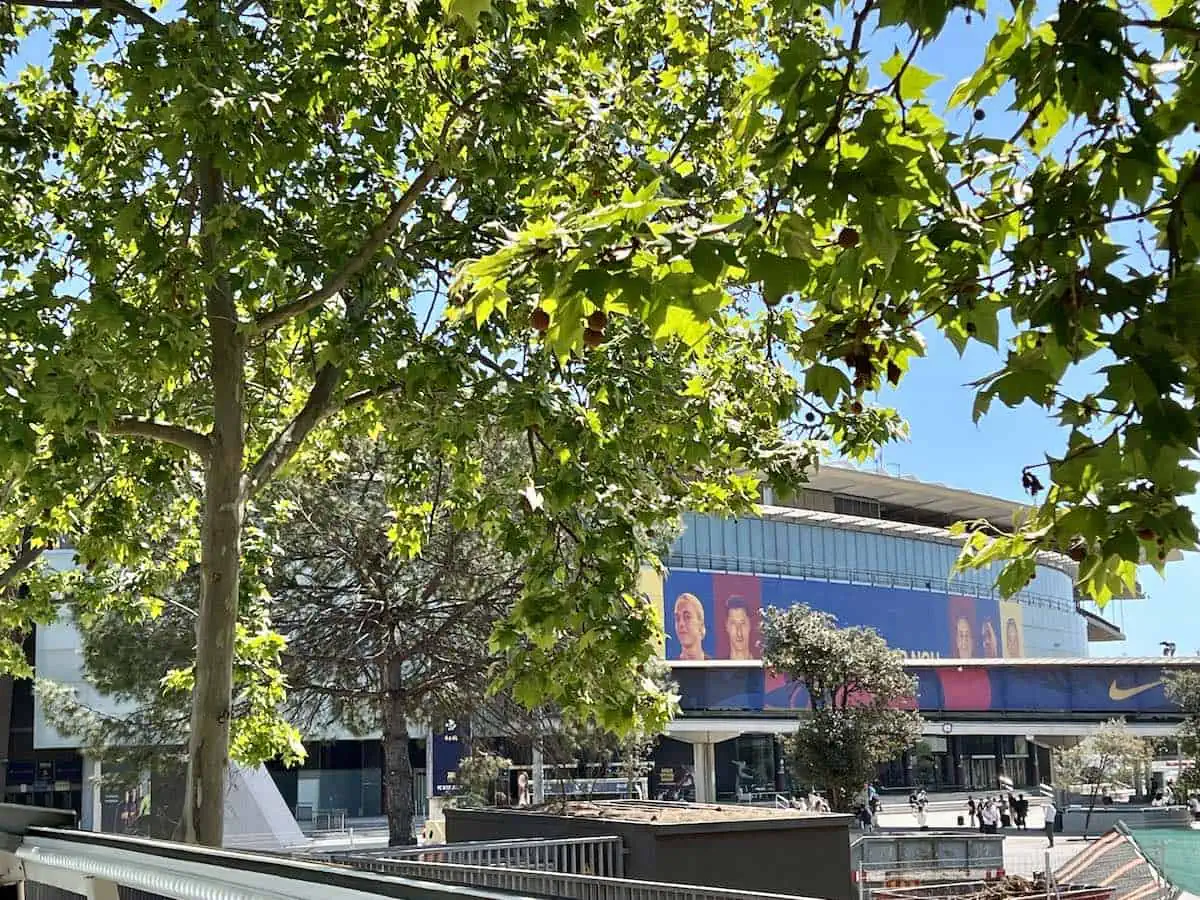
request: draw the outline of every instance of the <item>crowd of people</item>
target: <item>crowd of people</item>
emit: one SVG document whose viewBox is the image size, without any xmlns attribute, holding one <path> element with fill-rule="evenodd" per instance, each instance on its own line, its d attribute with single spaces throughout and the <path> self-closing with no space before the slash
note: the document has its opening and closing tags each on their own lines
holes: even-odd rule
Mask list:
<svg viewBox="0 0 1200 900">
<path fill-rule="evenodd" d="M 982 833 L 995 834 L 1001 828 L 1015 827 L 1022 830 L 1027 830 L 1030 803 L 1023 793 L 1015 796 L 1010 791 L 1008 794 L 984 798 L 978 802 L 973 796 L 968 796 L 967 807 L 971 827 L 978 825 Z"/>
</svg>

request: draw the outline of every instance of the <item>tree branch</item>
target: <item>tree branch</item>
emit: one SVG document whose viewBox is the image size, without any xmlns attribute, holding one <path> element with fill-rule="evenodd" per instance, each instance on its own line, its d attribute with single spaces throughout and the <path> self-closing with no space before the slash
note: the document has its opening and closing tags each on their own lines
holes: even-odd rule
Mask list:
<svg viewBox="0 0 1200 900">
<path fill-rule="evenodd" d="M 4 589 L 14 580 L 36 563 L 46 548 L 44 544 L 34 546 L 31 542 L 24 548 L 0 574 L 0 590 Z"/>
<path fill-rule="evenodd" d="M 1200 37 L 1200 27 L 1177 23 L 1172 21 L 1168 18 L 1158 19 L 1127 19 L 1125 23 L 1127 26 L 1142 27 L 1155 30 L 1175 31 L 1196 37 Z"/>
<path fill-rule="evenodd" d="M 175 445 L 195 453 L 206 459 L 212 450 L 212 443 L 208 436 L 182 426 L 131 417 L 118 417 L 102 432 L 108 435 L 145 438 Z"/>
<path fill-rule="evenodd" d="M 840 127 L 842 118 L 850 93 L 850 85 L 857 67 L 857 59 L 861 46 L 865 24 L 874 6 L 874 0 L 868 0 L 855 16 L 850 44 L 847 55 L 847 68 L 843 75 L 834 110 L 826 126 L 813 142 L 813 159 L 821 154 L 827 142 Z"/>
<path fill-rule="evenodd" d="M 20 0 L 16 5 L 52 9 L 69 9 L 73 10 L 100 9 L 108 10 L 156 31 L 163 30 L 163 24 L 148 13 L 127 0 Z"/>
<path fill-rule="evenodd" d="M 363 389 L 348 395 L 343 400 L 330 410 L 330 414 L 341 412 L 375 399 L 403 391 L 405 387 L 404 382 L 395 382 L 373 388 Z"/>
<path fill-rule="evenodd" d="M 334 411 L 333 397 L 342 379 L 343 371 L 341 366 L 327 362 L 318 373 L 305 405 L 289 424 L 279 432 L 243 478 L 242 492 L 245 498 L 252 497 L 297 451 L 302 443 L 321 421 Z"/>
<path fill-rule="evenodd" d="M 399 226 L 404 216 L 414 205 L 440 171 L 440 162 L 430 162 L 393 205 L 386 216 L 370 233 L 357 252 L 347 261 L 343 267 L 320 287 L 292 302 L 271 310 L 259 316 L 254 325 L 258 331 L 267 331 L 278 327 L 292 319 L 318 307 L 330 298 L 344 290 L 352 278 L 366 267 L 380 248 Z"/>
</svg>

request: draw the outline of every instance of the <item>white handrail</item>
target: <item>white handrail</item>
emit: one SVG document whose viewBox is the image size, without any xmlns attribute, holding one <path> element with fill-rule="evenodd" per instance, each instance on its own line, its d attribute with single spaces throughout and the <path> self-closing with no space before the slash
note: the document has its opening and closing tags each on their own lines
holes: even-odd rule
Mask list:
<svg viewBox="0 0 1200 900">
<path fill-rule="evenodd" d="M 204 848 L 139 838 L 107 836 L 100 842 L 91 834 L 47 829 L 27 833 L 13 853 L 21 863 L 26 880 L 50 884 L 89 897 L 102 895 L 93 889 L 96 881 L 122 885 L 176 900 L 375 900 L 384 895 L 450 900 L 514 900 L 513 895 L 401 877 L 349 871 L 345 868 L 301 862 L 276 856 Z M 347 876 L 357 883 L 353 888 L 344 884 Z"/>
</svg>

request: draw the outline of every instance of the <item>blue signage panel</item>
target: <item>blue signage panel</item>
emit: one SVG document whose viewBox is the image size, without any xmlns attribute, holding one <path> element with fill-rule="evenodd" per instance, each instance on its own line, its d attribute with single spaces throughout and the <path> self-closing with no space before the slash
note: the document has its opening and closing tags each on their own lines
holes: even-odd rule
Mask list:
<svg viewBox="0 0 1200 900">
<path fill-rule="evenodd" d="M 1150 665 L 1064 665 L 1049 661 L 1040 665 L 923 666 L 917 661 L 907 668 L 919 681 L 915 706 L 927 714 L 948 712 L 1054 714 L 1082 713 L 1178 715 L 1178 707 L 1166 697 L 1163 667 Z M 761 668 L 675 668 L 673 675 L 680 687 L 682 709 L 686 711 L 785 709 L 805 709 L 810 703 L 804 685 L 762 669 Z"/>
<path fill-rule="evenodd" d="M 32 785 L 35 780 L 35 765 L 33 761 L 15 761 L 9 760 L 7 764 L 6 780 L 9 785 Z"/>
<path fill-rule="evenodd" d="M 764 674 L 762 668 L 722 668 L 716 669 L 694 668 L 678 668 L 672 674 L 678 686 L 681 708 L 685 710 L 708 710 L 753 711 L 764 709 Z"/>
<path fill-rule="evenodd" d="M 465 752 L 465 743 L 468 736 L 467 725 L 453 720 L 447 720 L 440 731 L 436 732 L 431 736 L 432 746 L 432 762 L 431 783 L 434 796 L 449 796 L 459 793 L 460 787 L 457 782 L 457 769 Z"/>
</svg>

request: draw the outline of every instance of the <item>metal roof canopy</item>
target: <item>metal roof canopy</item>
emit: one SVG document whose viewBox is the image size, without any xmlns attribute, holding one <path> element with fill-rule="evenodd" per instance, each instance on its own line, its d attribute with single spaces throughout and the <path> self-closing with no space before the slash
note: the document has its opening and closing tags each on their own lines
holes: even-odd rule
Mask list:
<svg viewBox="0 0 1200 900">
<path fill-rule="evenodd" d="M 895 476 L 882 472 L 874 472 L 851 468 L 844 465 L 825 463 L 813 472 L 806 488 L 874 500 L 884 504 L 938 513 L 958 519 L 984 519 L 1012 526 L 1014 517 L 1028 509 L 1027 504 L 994 497 L 936 483 L 922 482 L 911 476 Z"/>
<path fill-rule="evenodd" d="M 1124 641 L 1126 637 L 1119 626 L 1101 616 L 1082 607 L 1077 607 L 1077 612 L 1084 618 L 1087 628 L 1087 638 L 1089 642 L 1103 642 Z"/>
<path fill-rule="evenodd" d="M 1031 507 L 1027 503 L 1008 500 L 938 483 L 922 481 L 911 475 L 892 475 L 885 472 L 856 469 L 844 463 L 826 462 L 810 473 L 805 488 L 854 498 L 875 500 L 881 504 L 940 514 L 958 521 L 984 519 L 997 525 L 1012 528 Z M 818 511 L 817 515 L 829 517 L 827 522 L 844 527 L 862 527 L 843 523 L 838 520 L 884 521 L 896 527 L 888 530 L 933 536 L 939 533 L 944 539 L 962 542 L 941 528 L 884 520 L 875 520 Z M 1043 552 L 1040 556 L 1046 564 L 1073 571 L 1076 566 L 1064 555 Z M 1166 561 L 1175 562 L 1184 558 L 1179 550 L 1171 550 Z M 790 507 L 763 507 L 772 511 L 794 509 Z"/>
</svg>

